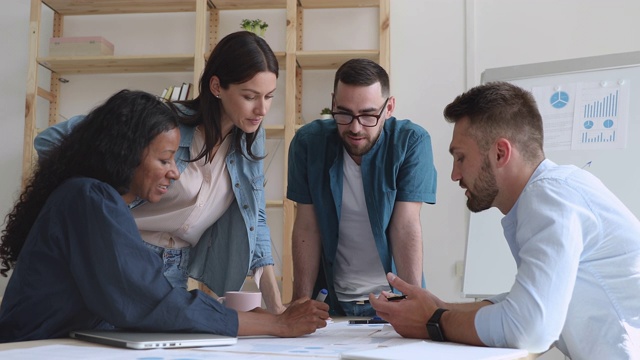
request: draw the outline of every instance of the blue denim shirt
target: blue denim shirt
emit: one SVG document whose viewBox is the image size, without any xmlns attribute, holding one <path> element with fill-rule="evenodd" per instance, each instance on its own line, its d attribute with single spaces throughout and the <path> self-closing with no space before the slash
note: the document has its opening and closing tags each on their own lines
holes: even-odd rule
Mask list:
<svg viewBox="0 0 640 360">
<path fill-rule="evenodd" d="M 379 138 L 368 153 L 362 156 L 361 167 L 364 190 L 369 217 L 378 252 L 385 272 L 395 271 L 388 235 L 388 227 L 396 201 L 435 203 L 436 197 L 437 175 L 433 160 L 430 136 L 426 130 L 408 120 L 399 120 L 392 117 L 386 120 Z M 338 244 L 338 234 L 343 192 L 343 145 L 334 120 L 315 120 L 298 130 L 291 144 L 289 151 L 287 198 L 295 202 L 314 205 L 319 227 L 322 234 L 322 259 L 320 272 L 314 293 L 325 286 L 329 291 L 329 302 L 332 308 L 339 308 L 333 287 L 333 267 Z"/>
<path fill-rule="evenodd" d="M 122 198 L 112 186 L 94 179 L 79 177 L 66 180 L 48 197 L 26 239 L 7 287 L 0 309 L 0 343 L 8 342 L 67 337 L 70 331 L 85 329 L 108 329 L 114 327 L 139 331 L 202 332 L 236 336 L 238 331 L 238 317 L 236 311 L 225 307 L 209 296 L 198 290 L 187 291 L 181 288 L 173 288 L 162 274 L 163 261 L 144 246 L 131 213 Z"/>
<path fill-rule="evenodd" d="M 264 192 L 263 160 L 253 161 L 231 146 L 225 160 L 231 180 L 235 200 L 217 222 L 204 232 L 197 244 L 190 250 L 189 276 L 204 283 L 217 294 L 222 294 L 226 291 L 239 290 L 250 270 L 274 264 L 271 252 L 271 243 L 270 232 L 266 220 L 266 204 Z M 84 115 L 80 115 L 46 129 L 36 137 L 34 143 L 36 151 L 41 155 L 60 142 L 63 136 L 71 131 L 78 122 L 84 119 Z M 175 155 L 176 164 L 181 173 L 186 169 L 190 155 L 189 150 L 196 128 L 180 124 L 181 139 L 179 148 Z M 265 131 L 261 127 L 252 146 L 254 154 L 263 155 L 265 151 Z M 244 149 L 246 139 L 243 135 L 241 147 Z M 134 205 L 139 206 L 141 202 Z"/>
</svg>

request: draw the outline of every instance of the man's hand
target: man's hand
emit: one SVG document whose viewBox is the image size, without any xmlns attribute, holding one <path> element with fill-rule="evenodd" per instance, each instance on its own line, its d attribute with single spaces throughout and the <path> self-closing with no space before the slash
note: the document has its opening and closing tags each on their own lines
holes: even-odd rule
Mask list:
<svg viewBox="0 0 640 360">
<path fill-rule="evenodd" d="M 402 292 L 406 297 L 406 299 L 395 301 L 388 301 L 386 296 L 392 294 L 383 294 L 376 298 L 374 294 L 369 294 L 369 301 L 379 316 L 390 323 L 398 333 L 404 337 L 411 338 L 429 338 L 427 333 L 426 326 L 427 321 L 438 307 L 438 303 L 445 304 L 429 292 L 417 286 L 411 285 L 391 273 L 387 273 L 387 278 L 392 287 Z"/>
</svg>

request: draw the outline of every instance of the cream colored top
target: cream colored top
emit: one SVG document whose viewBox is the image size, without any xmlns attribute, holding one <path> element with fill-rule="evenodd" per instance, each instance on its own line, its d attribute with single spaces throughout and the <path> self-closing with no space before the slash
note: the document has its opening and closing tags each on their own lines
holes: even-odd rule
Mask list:
<svg viewBox="0 0 640 360">
<path fill-rule="evenodd" d="M 231 204 L 234 197 L 231 185 L 231 181 L 225 160 L 231 141 L 232 136 L 226 136 L 210 164 L 205 163 L 204 158 L 189 164 L 178 180 L 174 182 L 159 202 L 153 204 L 147 203 L 133 209 L 132 212 L 141 235 L 144 241 L 165 248 L 178 248 L 196 245 L 205 230 L 218 220 Z M 195 157 L 204 146 L 204 135 L 197 127 L 190 149 L 191 158 Z"/>
</svg>

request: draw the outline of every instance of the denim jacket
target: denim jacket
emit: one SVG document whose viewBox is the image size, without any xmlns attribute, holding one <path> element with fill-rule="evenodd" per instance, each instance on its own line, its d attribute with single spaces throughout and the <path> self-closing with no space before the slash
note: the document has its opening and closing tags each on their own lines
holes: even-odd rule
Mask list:
<svg viewBox="0 0 640 360">
<path fill-rule="evenodd" d="M 243 151 L 238 151 L 231 146 L 225 160 L 230 176 L 235 199 L 220 219 L 204 232 L 197 244 L 190 251 L 189 276 L 204 283 L 217 294 L 222 294 L 226 291 L 235 291 L 241 288 L 247 275 L 251 270 L 274 264 L 271 252 L 270 232 L 266 220 L 266 204 L 264 192 L 263 160 L 256 161 L 244 156 Z M 85 116 L 80 115 L 46 129 L 35 138 L 34 146 L 40 156 L 61 142 L 63 136 L 67 135 Z M 179 148 L 175 155 L 176 164 L 181 174 L 186 169 L 190 155 L 189 150 L 196 128 L 180 124 L 181 139 Z M 263 155 L 265 151 L 265 131 L 261 127 L 252 146 L 254 154 Z M 243 136 L 241 146 L 243 150 L 247 139 Z M 138 206 L 142 202 L 134 204 Z"/>
</svg>

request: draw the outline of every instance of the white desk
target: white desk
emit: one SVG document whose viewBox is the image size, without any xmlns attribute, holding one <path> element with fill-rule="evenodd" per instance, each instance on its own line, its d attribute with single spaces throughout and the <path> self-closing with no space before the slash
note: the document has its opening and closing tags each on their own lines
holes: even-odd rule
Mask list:
<svg viewBox="0 0 640 360">
<path fill-rule="evenodd" d="M 337 321 L 313 334 L 297 338 L 288 339 L 269 337 L 241 337 L 236 345 L 218 347 L 183 349 L 128 350 L 95 344 L 73 339 L 56 339 L 0 344 L 0 360 L 15 360 L 45 358 L 49 360 L 60 359 L 139 359 L 143 357 L 167 360 L 182 358 L 201 359 L 286 359 L 291 360 L 312 357 L 322 359 L 339 359 L 342 353 L 352 351 L 394 346 L 419 342 L 422 340 L 401 338 L 389 325 L 347 325 L 345 321 Z M 465 359 L 478 359 L 480 354 L 486 353 L 487 348 L 465 347 L 455 344 L 447 344 L 458 353 L 463 350 Z M 448 343 L 432 343 L 427 341 L 426 345 L 442 346 Z M 534 357 L 513 357 L 503 359 L 531 359 Z"/>
</svg>

